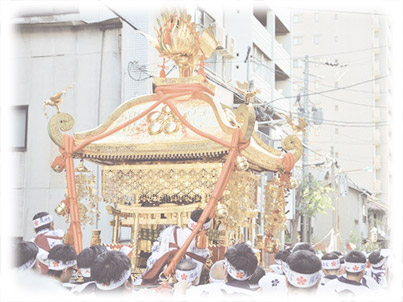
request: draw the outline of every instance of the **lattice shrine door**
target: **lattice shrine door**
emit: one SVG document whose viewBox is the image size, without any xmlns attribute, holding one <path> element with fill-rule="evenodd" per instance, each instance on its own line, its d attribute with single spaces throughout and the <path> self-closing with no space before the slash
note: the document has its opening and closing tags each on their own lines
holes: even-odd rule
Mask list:
<svg viewBox="0 0 403 302">
<path fill-rule="evenodd" d="M 132 165 L 103 166 L 102 173 L 102 190 L 104 201 L 110 204 L 108 212 L 114 216 L 114 229 L 112 243 L 119 243 L 119 227 L 131 227 L 131 242 L 133 246 L 136 259 L 135 268 L 144 268 L 146 260 L 150 254 L 153 242 L 156 241 L 160 231 L 169 225 L 178 225 L 185 227 L 192 211 L 197 208 L 203 209 L 206 205 L 220 174 L 223 164 L 219 162 L 208 163 L 202 162 L 172 164 L 160 163 Z M 245 228 L 252 237 L 254 224 L 254 218 L 257 214 L 257 195 L 258 177 L 251 172 L 235 171 L 229 182 L 207 235 L 209 239 L 209 246 L 212 252 L 212 260 L 222 259 L 226 247 L 242 239 Z M 109 209 L 113 206 L 113 211 Z"/>
</svg>

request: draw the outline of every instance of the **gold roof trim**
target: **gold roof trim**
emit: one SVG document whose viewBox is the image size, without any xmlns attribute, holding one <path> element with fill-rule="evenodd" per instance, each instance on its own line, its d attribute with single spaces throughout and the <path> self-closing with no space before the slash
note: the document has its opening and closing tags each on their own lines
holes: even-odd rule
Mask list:
<svg viewBox="0 0 403 302">
<path fill-rule="evenodd" d="M 150 94 L 148 95 L 140 96 L 129 100 L 125 102 L 118 106 L 106 120 L 106 121 L 97 127 L 93 129 L 87 131 L 79 132 L 73 134 L 76 140 L 84 140 L 93 137 L 102 133 L 106 131 L 108 127 L 112 125 L 114 121 L 118 119 L 122 113 L 136 105 L 156 100 L 158 99 L 158 96 L 154 94 Z"/>
</svg>

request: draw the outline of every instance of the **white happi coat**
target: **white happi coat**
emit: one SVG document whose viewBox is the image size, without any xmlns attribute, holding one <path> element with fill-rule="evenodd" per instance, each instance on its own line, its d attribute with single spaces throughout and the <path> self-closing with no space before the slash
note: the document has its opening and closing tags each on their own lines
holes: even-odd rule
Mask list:
<svg viewBox="0 0 403 302">
<path fill-rule="evenodd" d="M 287 293 L 287 289 L 285 277 L 286 276 L 270 272 L 267 272 L 259 281 L 258 283 L 260 288 L 261 288 L 264 295 L 268 294 L 272 295 L 285 296 Z"/>
<path fill-rule="evenodd" d="M 373 296 L 374 291 L 370 290 L 367 286 L 365 286 L 358 282 L 349 280 L 343 276 L 339 276 L 339 277 L 326 283 L 324 286 L 324 288 L 337 294 L 341 297 L 350 298 L 355 297 L 360 298 L 369 296 Z"/>
<path fill-rule="evenodd" d="M 175 243 L 174 236 L 174 229 L 177 228 L 177 243 L 179 247 L 182 247 L 186 240 L 191 234 L 192 230 L 187 227 L 183 229 L 176 226 L 170 226 L 162 231 L 159 236 L 156 242 L 154 242 L 152 249 L 152 253 L 147 260 L 147 266 L 145 271 L 143 274 L 152 268 L 155 262 L 168 251 L 175 249 L 174 247 L 170 247 L 170 242 L 171 244 Z M 209 257 L 210 253 L 208 248 L 204 249 L 198 249 L 195 245 L 195 239 L 193 239 L 186 251 L 195 254 L 206 259 Z M 195 284 L 198 284 L 200 280 L 200 276 L 204 263 L 197 261 L 186 255 L 185 257 L 193 260 L 197 265 L 198 278 Z M 141 284 L 142 279 L 140 276 L 135 282 L 135 284 Z"/>
<path fill-rule="evenodd" d="M 371 267 L 366 269 L 364 277 L 368 282 L 368 286 L 370 289 L 373 285 L 373 284 L 372 280 L 367 280 L 371 278 L 382 288 L 385 289 L 387 286 L 386 274 L 386 270 L 380 269 L 375 269 Z M 374 289 L 376 290 L 379 288 L 375 286 L 374 285 Z"/>
<path fill-rule="evenodd" d="M 222 298 L 220 299 L 228 298 L 237 301 L 254 297 L 256 298 L 261 296 L 260 292 L 255 291 L 245 288 L 230 285 L 231 283 L 235 283 L 235 285 L 239 282 L 236 281 L 234 282 L 224 283 L 213 283 L 197 286 L 191 286 L 186 292 L 186 296 L 193 297 L 203 298 L 204 297 L 209 298 L 213 298 L 215 302 L 217 298 Z"/>
</svg>

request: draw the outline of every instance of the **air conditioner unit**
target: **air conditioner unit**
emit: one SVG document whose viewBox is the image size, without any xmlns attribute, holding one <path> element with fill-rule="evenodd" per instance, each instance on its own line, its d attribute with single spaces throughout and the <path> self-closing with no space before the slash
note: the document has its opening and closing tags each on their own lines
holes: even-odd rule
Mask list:
<svg viewBox="0 0 403 302">
<path fill-rule="evenodd" d="M 221 49 L 225 49 L 226 47 L 226 38 L 225 29 L 217 24 L 215 24 L 215 38 L 218 43 L 217 48 Z"/>
<path fill-rule="evenodd" d="M 235 53 L 235 38 L 233 36 L 229 35 L 227 35 L 226 40 L 226 46 L 228 53 L 227 58 L 235 58 L 236 54 Z"/>
</svg>

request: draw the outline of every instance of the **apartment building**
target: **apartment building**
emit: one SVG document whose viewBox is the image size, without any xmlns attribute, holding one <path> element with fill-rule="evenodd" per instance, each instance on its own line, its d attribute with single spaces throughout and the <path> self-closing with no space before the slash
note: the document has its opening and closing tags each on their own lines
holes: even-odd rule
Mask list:
<svg viewBox="0 0 403 302">
<path fill-rule="evenodd" d="M 341 219 L 356 221 L 354 231 L 365 237 L 368 233 L 362 230 L 361 224 L 366 223 L 366 211 L 369 210 L 369 220 L 373 222 L 373 213 L 380 215 L 380 210 L 390 203 L 389 184 L 391 175 L 389 166 L 390 150 L 390 130 L 389 125 L 391 116 L 390 105 L 390 29 L 386 15 L 372 11 L 343 12 L 319 11 L 305 9 L 293 11 L 293 36 L 294 85 L 293 94 L 298 95 L 307 86 L 309 97 L 309 117 L 308 145 L 309 149 L 308 164 L 320 163 L 333 155 L 329 152 L 334 146 L 334 157 L 339 168 L 336 174 L 345 173 L 355 186 L 367 191 L 373 202 L 365 202 L 358 213 L 347 212 Z M 331 228 L 335 226 L 335 219 L 327 219 L 318 215 L 313 231 L 313 237 L 318 240 L 327 234 Z M 315 111 L 322 111 L 323 119 L 321 123 L 315 123 Z M 350 237 L 346 229 L 341 235 L 346 241 Z M 299 104 L 295 102 L 294 111 L 298 110 Z M 342 200 L 349 197 L 339 196 Z M 381 204 L 378 209 L 374 204 Z M 384 209 L 382 215 L 386 214 Z"/>
</svg>

